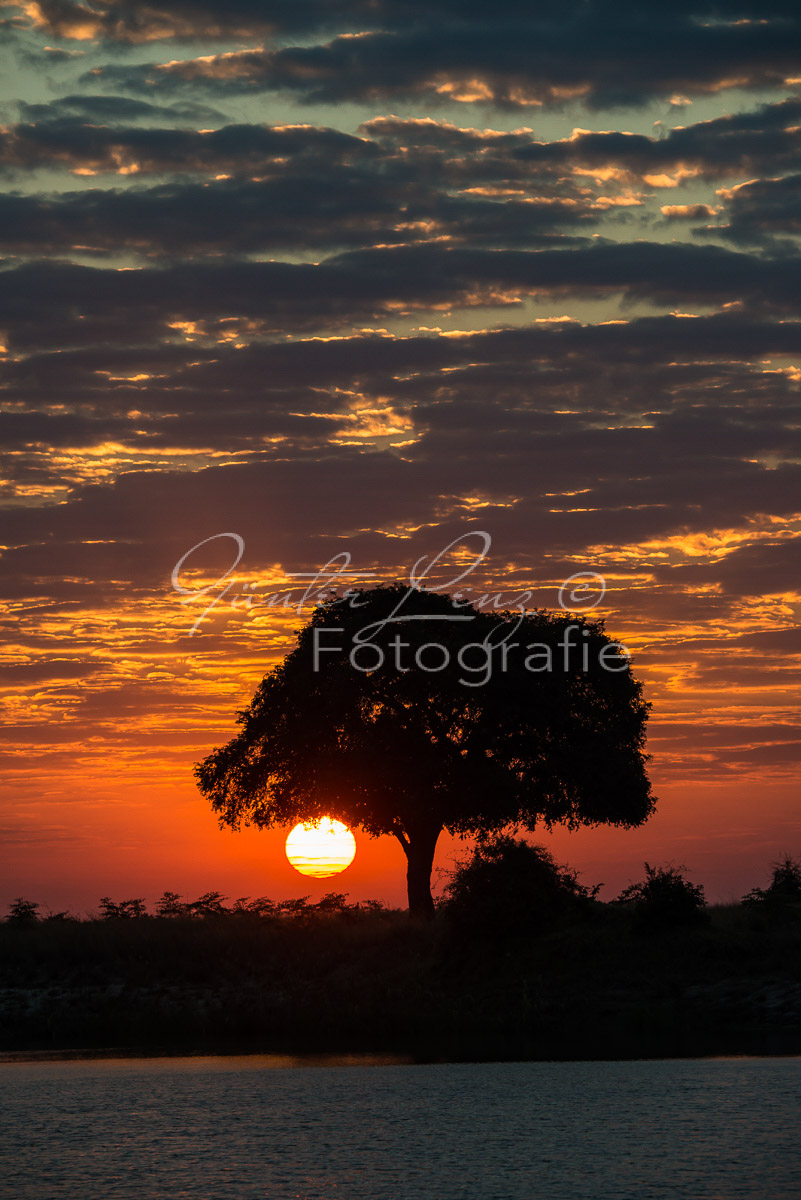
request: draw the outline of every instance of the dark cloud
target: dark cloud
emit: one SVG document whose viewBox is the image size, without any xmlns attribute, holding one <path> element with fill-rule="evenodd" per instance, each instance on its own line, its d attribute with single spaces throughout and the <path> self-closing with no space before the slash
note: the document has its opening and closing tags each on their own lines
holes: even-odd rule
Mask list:
<svg viewBox="0 0 801 1200">
<path fill-rule="evenodd" d="M 614 431 L 615 451 L 636 461 L 644 439 L 702 468 L 710 457 L 782 459 L 800 449 L 792 428 L 798 390 L 792 375 L 765 369 L 750 360 L 791 353 L 799 346 L 798 322 L 757 322 L 735 315 L 697 319 L 665 317 L 595 327 L 569 322 L 456 336 L 393 337 L 371 334 L 331 339 L 217 345 L 213 338 L 141 345 L 141 325 L 130 318 L 130 345 L 97 345 L 75 350 L 32 354 L 9 363 L 4 370 L 6 405 L 0 428 L 5 444 L 16 451 L 7 461 L 7 476 L 19 481 L 44 476 L 56 482 L 73 482 L 74 457 L 51 458 L 47 448 L 93 446 L 122 439 L 134 454 L 180 446 L 268 454 L 269 438 L 316 445 L 359 426 L 359 410 L 370 411 L 374 436 L 403 418 L 421 445 L 406 452 L 450 459 L 518 449 L 527 453 L 553 434 L 575 440 L 577 452 L 604 446 L 609 429 Z M 73 411 L 52 411 L 54 402 Z"/>
<path fill-rule="evenodd" d="M 789 99 L 748 112 L 672 129 L 659 138 L 627 133 L 576 131 L 568 138 L 546 143 L 528 131 L 510 132 L 468 129 L 427 119 L 375 118 L 363 124 L 357 136 L 314 126 L 224 125 L 218 128 L 129 127 L 132 120 L 210 120 L 221 116 L 201 107 L 175 105 L 168 109 L 126 97 L 68 97 L 49 105 L 22 105 L 24 121 L 0 131 L 0 169 L 19 170 L 60 165 L 73 170 L 135 174 L 200 172 L 252 176 L 280 173 L 282 178 L 325 185 L 331 172 L 350 171 L 381 178 L 399 188 L 422 183 L 441 188 L 509 188 L 531 196 L 550 184 L 551 194 L 564 200 L 589 179 L 569 179 L 574 169 L 605 172 L 614 167 L 619 177 L 639 183 L 678 171 L 677 180 L 692 175 L 711 179 L 797 169 L 801 163 L 801 100 Z"/>
<path fill-rule="evenodd" d="M 500 199 L 439 194 L 423 184 L 400 186 L 390 177 L 344 172 L 321 183 L 319 176 L 297 174 L 255 182 L 238 180 L 207 183 L 176 183 L 148 189 L 95 190 L 38 197 L 10 194 L 0 197 L 0 248 L 39 255 L 138 253 L 147 256 L 243 254 L 271 251 L 426 242 L 434 238 L 458 243 L 530 246 L 549 241 L 555 232 L 595 225 L 602 215 L 589 202 L 566 198 Z"/>
<path fill-rule="evenodd" d="M 326 0 L 234 0 L 223 5 L 217 0 L 158 0 L 144 8 L 131 0 L 43 0 L 27 15 L 32 24 L 45 31 L 67 37 L 85 38 L 88 34 L 113 40 L 137 42 L 188 35 L 194 38 L 250 36 L 262 33 L 290 34 L 301 32 L 310 35 L 338 27 L 360 30 L 388 27 L 401 29 L 414 28 L 427 21 L 433 23 L 448 21 L 465 24 L 479 22 L 486 16 L 485 6 L 473 0 L 350 0 L 333 10 Z M 793 18 L 798 10 L 791 0 L 774 0 L 761 4 L 748 0 L 728 5 L 725 13 L 697 0 L 676 0 L 670 10 L 675 20 L 687 24 L 714 14 L 725 24 L 757 18 Z M 560 6 L 559 15 L 565 25 L 616 23 L 624 26 L 642 16 L 642 7 L 631 0 L 583 0 L 569 0 Z M 499 0 L 493 9 L 500 22 L 531 18 L 531 6 L 523 0 Z"/>
<path fill-rule="evenodd" d="M 341 409 L 321 429 L 298 413 L 291 438 L 309 421 L 309 448 L 288 444 L 264 452 L 264 461 L 192 472 L 164 470 L 123 474 L 113 485 L 76 486 L 67 504 L 7 514 L 5 539 L 21 547 L 2 556 L 5 594 L 77 596 L 75 579 L 86 579 L 83 594 L 91 597 L 108 580 L 158 584 L 183 549 L 222 528 L 234 528 L 247 538 L 253 564 L 314 556 L 314 547 L 359 535 L 367 497 L 373 529 L 426 524 L 425 514 L 436 513 L 442 525 L 474 519 L 466 494 L 485 498 L 480 520 L 533 557 L 565 550 L 579 557 L 589 544 L 635 541 L 722 525 L 745 525 L 756 513 L 793 515 L 801 479 L 797 465 L 754 460 L 801 456 L 801 443 L 787 434 L 791 407 L 720 403 L 720 375 L 708 364 L 705 391 L 698 378 L 684 408 L 673 377 L 650 389 L 650 411 L 633 412 L 631 397 L 612 393 L 621 361 L 628 359 L 646 394 L 659 367 L 648 367 L 649 348 L 660 346 L 670 318 L 621 327 L 507 331 L 464 339 L 372 339 L 268 348 L 239 374 L 234 352 L 189 394 L 182 382 L 162 403 L 183 406 L 180 417 L 141 416 L 116 422 L 114 432 L 132 445 L 131 430 L 140 429 L 158 446 L 180 436 L 257 453 L 260 432 L 281 430 L 280 409 L 288 397 L 270 391 L 308 355 L 309 378 L 341 385 L 326 400 Z M 408 406 L 404 377 L 411 371 L 427 401 L 410 407 L 411 427 L 402 450 L 388 453 L 326 444 L 335 427 L 347 429 L 348 405 L 341 400 L 359 380 Z M 753 563 L 732 554 L 718 563 L 665 569 L 659 583 L 680 588 L 720 585 L 731 595 L 745 594 L 735 584 L 744 570 L 754 595 L 767 591 Z M 753 553 L 777 592 L 793 587 L 796 575 L 786 574 L 798 544 L 760 541 Z M 768 346 L 780 327 L 748 327 L 734 319 L 728 332 L 732 343 L 741 329 L 743 355 Z M 712 351 L 724 321 L 671 322 L 691 328 L 683 353 L 697 356 L 706 326 Z M 541 389 L 536 354 L 547 370 L 566 365 L 566 373 Z M 665 372 L 679 344 L 666 337 L 660 351 Z M 515 374 L 515 393 L 509 387 L 509 367 L 527 364 L 527 380 Z M 98 433 L 103 430 L 102 410 L 114 397 L 98 394 Z M 327 404 L 319 389 L 306 397 L 307 408 Z M 66 468 L 44 462 L 38 469 L 51 479 Z M 456 362 L 465 363 L 467 375 L 453 375 Z M 251 384 L 264 378 L 261 395 Z M 611 340 L 601 353 L 601 333 Z M 118 600 L 115 590 L 103 602 Z"/>
<path fill-rule="evenodd" d="M 485 250 L 462 247 L 450 249 L 434 245 L 372 249 L 331 256 L 318 264 L 277 262 L 229 261 L 208 264 L 187 262 L 166 267 L 119 270 L 92 268 L 63 263 L 33 263 L 5 270 L 0 298 L 0 326 L 10 347 L 21 349 L 51 345 L 60 348 L 121 340 L 139 345 L 162 338 L 172 322 L 201 321 L 223 333 L 219 321 L 244 318 L 263 334 L 337 328 L 445 307 L 512 306 L 529 296 L 615 297 L 664 304 L 731 306 L 735 301 L 788 317 L 801 311 L 801 276 L 797 255 L 770 260 L 712 246 L 668 245 L 641 242 L 558 250 Z"/>
<path fill-rule="evenodd" d="M 715 581 L 731 594 L 739 596 L 762 596 L 774 594 L 795 593 L 801 592 L 801 536 L 791 536 L 778 539 L 767 537 L 733 550 L 720 562 L 711 564 L 686 565 L 672 569 L 673 579 L 696 583 Z M 796 486 L 787 479 L 788 486 Z"/>
<path fill-rule="evenodd" d="M 288 158 L 307 171 L 315 164 L 322 170 L 367 160 L 372 148 L 361 139 L 334 130 L 300 126 L 275 128 L 264 125 L 227 125 L 217 129 L 202 130 L 182 128 L 115 126 L 113 115 L 88 111 L 77 116 L 58 105 L 25 106 L 30 120 L 0 130 L 0 166 L 8 170 L 58 165 L 71 169 L 119 173 L 176 173 L 195 172 L 251 174 L 285 164 Z M 122 105 L 136 106 L 139 102 L 122 100 Z M 158 107 L 142 104 L 159 115 Z"/>
<path fill-rule="evenodd" d="M 594 106 L 629 104 L 673 93 L 709 93 L 733 86 L 774 86 L 798 71 L 798 7 L 781 0 L 765 5 L 743 2 L 711 20 L 705 4 L 683 3 L 656 10 L 625 2 L 568 3 L 560 7 L 558 21 L 516 0 L 506 0 L 493 8 L 492 17 L 472 0 L 444 0 L 428 5 L 390 0 L 375 4 L 360 0 L 334 8 L 320 0 L 262 5 L 241 0 L 232 5 L 193 3 L 142 6 L 98 0 L 81 5 L 70 0 L 45 0 L 28 10 L 30 25 L 52 35 L 138 43 L 167 38 L 285 40 L 300 33 L 308 44 L 236 51 L 154 69 L 108 67 L 103 74 L 131 86 L 163 86 L 201 82 L 207 90 L 287 89 L 306 99 L 326 101 L 407 97 L 428 100 L 485 100 L 514 108 L 539 103 L 562 105 L 577 97 Z"/>
<path fill-rule="evenodd" d="M 23 119 L 27 122 L 61 122 L 61 132 L 66 133 L 69 128 L 68 119 L 76 116 L 88 121 L 101 122 L 105 125 L 141 121 L 167 120 L 171 122 L 224 121 L 224 116 L 220 111 L 207 105 L 190 101 L 166 105 L 158 105 L 139 99 L 118 95 L 91 95 L 78 93 L 67 95 L 47 103 L 38 103 L 19 102 L 18 108 Z"/>
<path fill-rule="evenodd" d="M 720 233 L 730 241 L 744 245 L 762 245 L 770 248 L 787 249 L 793 253 L 797 244 L 791 240 L 801 235 L 801 173 L 781 178 L 751 180 L 724 194 L 729 201 L 720 223 L 711 227 L 711 231 Z"/>
<path fill-rule="evenodd" d="M 431 11 L 425 24 L 409 26 L 403 20 L 389 28 L 342 34 L 316 45 L 237 50 L 195 59 L 133 67 L 114 65 L 94 69 L 84 80 L 151 92 L 200 87 L 207 94 L 286 91 L 312 103 L 377 102 L 405 99 L 428 103 L 485 101 L 511 110 L 546 104 L 560 107 L 577 99 L 594 109 L 630 106 L 675 93 L 710 94 L 732 87 L 777 87 L 799 72 L 798 16 L 765 11 L 762 21 L 704 21 L 700 12 L 604 5 L 575 6 L 573 21 L 563 12 L 559 21 L 517 11 L 502 21 L 499 13 L 461 15 L 445 4 L 438 12 Z"/>
</svg>

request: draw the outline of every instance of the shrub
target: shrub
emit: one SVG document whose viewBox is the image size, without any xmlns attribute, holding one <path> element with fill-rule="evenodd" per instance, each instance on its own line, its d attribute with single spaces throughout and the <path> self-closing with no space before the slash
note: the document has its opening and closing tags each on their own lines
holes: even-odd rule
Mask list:
<svg viewBox="0 0 801 1200">
<path fill-rule="evenodd" d="M 587 911 L 598 889 L 589 890 L 579 883 L 576 872 L 557 863 L 545 847 L 508 836 L 501 836 L 478 844 L 469 859 L 458 864 L 445 889 L 445 898 L 442 908 L 451 927 L 464 934 L 485 937 L 511 932 L 528 935 L 547 931 L 569 919 Z"/>
<path fill-rule="evenodd" d="M 20 898 L 16 898 L 9 907 L 7 920 L 17 922 L 29 922 L 38 920 L 38 910 L 40 906 L 37 902 L 33 902 Z"/>
<path fill-rule="evenodd" d="M 742 903 L 748 906 L 761 906 L 765 905 L 783 908 L 801 906 L 801 860 L 795 860 L 788 855 L 774 863 L 771 882 L 767 889 L 756 888 L 743 897 Z"/>
<path fill-rule="evenodd" d="M 637 925 L 648 930 L 673 928 L 701 924 L 708 919 L 705 909 L 706 904 L 703 887 L 692 883 L 681 874 L 687 869 L 682 866 L 651 867 L 646 861 L 645 866 L 646 880 L 631 884 L 621 892 L 615 903 L 633 906 Z"/>
</svg>

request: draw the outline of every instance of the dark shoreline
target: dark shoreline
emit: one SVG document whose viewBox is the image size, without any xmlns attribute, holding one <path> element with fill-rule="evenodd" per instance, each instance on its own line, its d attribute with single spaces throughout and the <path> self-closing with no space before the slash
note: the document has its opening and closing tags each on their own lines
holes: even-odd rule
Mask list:
<svg viewBox="0 0 801 1200">
<path fill-rule="evenodd" d="M 357 1036 L 352 1027 L 338 1033 L 285 1037 L 263 1036 L 228 1037 L 209 1032 L 169 1038 L 156 1028 L 134 1039 L 70 1038 L 65 1029 L 59 1035 L 28 1023 L 25 1032 L 5 1029 L 0 1052 L 0 1064 L 21 1061 L 62 1061 L 91 1059 L 225 1056 L 262 1056 L 310 1063 L 328 1060 L 379 1061 L 422 1063 L 502 1061 L 619 1061 L 665 1059 L 801 1056 L 801 1024 L 772 1024 L 746 1025 L 721 1021 L 721 1012 L 696 1007 L 691 1013 L 677 1010 L 669 1017 L 663 1009 L 650 1020 L 631 1022 L 625 1009 L 609 1014 L 590 1031 L 570 1036 L 555 1023 L 537 1033 L 519 1027 L 508 1033 L 486 1028 L 463 1029 L 456 1036 L 439 1019 L 412 1035 L 405 1031 L 395 1038 L 376 1040 L 368 1035 Z M 130 1026 L 130 1014 L 122 1013 L 120 1027 Z"/>
<path fill-rule="evenodd" d="M 387 1057 L 419 1062 L 534 1061 L 594 1061 L 801 1054 L 801 921 L 794 912 L 782 918 L 738 906 L 714 907 L 707 922 L 692 928 L 643 932 L 625 910 L 599 904 L 574 923 L 523 936 L 498 928 L 488 936 L 453 928 L 444 918 L 421 924 L 399 912 L 272 919 L 246 918 L 166 919 L 36 922 L 26 928 L 0 923 L 0 1062 L 46 1059 L 261 1054 L 298 1058 Z"/>
<path fill-rule="evenodd" d="M 292 1054 L 220 1047 L 193 1050 L 162 1047 L 145 1048 L 129 1047 L 110 1047 L 106 1048 L 78 1048 L 58 1050 L 34 1050 L 0 1051 L 0 1067 L 17 1063 L 78 1062 L 102 1061 L 107 1062 L 208 1058 L 242 1058 L 274 1060 L 270 1065 L 276 1066 L 415 1065 L 415 1060 L 408 1056 L 387 1054 L 355 1053 L 324 1054 L 320 1053 Z"/>
<path fill-rule="evenodd" d="M 486 1057 L 419 1056 L 388 1052 L 283 1052 L 244 1047 L 212 1046 L 194 1049 L 161 1047 L 122 1047 L 0 1051 L 0 1068 L 6 1065 L 49 1063 L 123 1062 L 204 1059 L 238 1059 L 263 1060 L 265 1066 L 275 1069 L 308 1067 L 397 1066 L 472 1064 L 499 1062 L 540 1062 L 547 1063 L 598 1062 L 717 1061 L 801 1058 L 801 1036 L 795 1041 L 796 1048 L 782 1051 L 678 1054 L 631 1055 L 610 1057 L 551 1057 L 529 1058 L 516 1056 Z"/>
</svg>

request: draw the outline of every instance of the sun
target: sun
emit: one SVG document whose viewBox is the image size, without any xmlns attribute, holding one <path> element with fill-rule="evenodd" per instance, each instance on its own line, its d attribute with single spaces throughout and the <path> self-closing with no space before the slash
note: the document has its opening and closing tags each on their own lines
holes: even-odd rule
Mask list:
<svg viewBox="0 0 801 1200">
<path fill-rule="evenodd" d="M 329 818 L 323 818 L 319 821 L 296 825 L 288 835 L 285 846 L 287 858 L 292 866 L 302 874 L 319 878 L 323 878 L 338 874 L 345 870 L 354 859 L 356 848 L 355 836 L 342 822 Z"/>
</svg>

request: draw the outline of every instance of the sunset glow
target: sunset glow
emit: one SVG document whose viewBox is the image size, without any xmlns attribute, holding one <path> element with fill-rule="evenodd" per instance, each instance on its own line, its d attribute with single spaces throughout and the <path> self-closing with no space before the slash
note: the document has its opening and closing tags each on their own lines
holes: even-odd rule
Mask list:
<svg viewBox="0 0 801 1200">
<path fill-rule="evenodd" d="M 192 766 L 230 738 L 262 678 L 289 653 L 335 558 L 350 571 L 343 585 L 407 580 L 411 567 L 469 529 L 491 533 L 491 552 L 469 581 L 476 595 L 528 595 L 528 605 L 555 610 L 565 579 L 597 571 L 607 584 L 595 614 L 628 649 L 651 709 L 647 748 L 657 812 L 639 831 L 538 832 L 613 894 L 647 861 L 687 861 L 719 900 L 739 895 L 763 878 L 772 858 L 801 847 L 797 784 L 801 747 L 801 441 L 799 436 L 801 95 L 794 39 L 757 4 L 730 23 L 693 6 L 662 7 L 654 18 L 569 4 L 562 21 L 513 5 L 485 15 L 474 6 L 432 6 L 430 34 L 404 5 L 293 8 L 245 5 L 42 4 L 9 2 L 0 57 L 5 90 L 0 162 L 7 181 L 0 222 L 0 508 L 2 905 L 28 893 L 58 909 L 89 910 L 103 892 L 211 889 L 289 897 L 298 885 L 278 832 L 223 832 L 195 787 Z M 396 839 L 362 837 L 348 877 L 353 899 L 403 900 L 403 854 Z M 436 867 L 448 869 L 452 843 L 442 838 Z"/>
<path fill-rule="evenodd" d="M 796 1122 L 801 1009 L 801 6 L 786 0 L 560 0 L 559 5 L 475 0 L 0 0 L 0 1061 L 10 1187 L 21 1197 L 116 1195 L 338 1197 L 348 1200 L 671 1196 L 671 1200 L 801 1195 Z"/>
<path fill-rule="evenodd" d="M 327 817 L 316 823 L 296 825 L 287 837 L 285 845 L 287 859 L 299 873 L 316 878 L 325 878 L 342 873 L 353 861 L 356 851 L 356 843 L 352 832 L 340 822 Z"/>
</svg>

